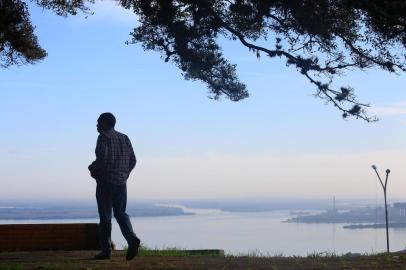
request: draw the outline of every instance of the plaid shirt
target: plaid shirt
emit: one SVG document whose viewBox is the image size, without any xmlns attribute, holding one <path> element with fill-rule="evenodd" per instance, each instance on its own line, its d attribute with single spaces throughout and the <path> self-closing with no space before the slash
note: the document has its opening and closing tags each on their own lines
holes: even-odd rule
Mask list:
<svg viewBox="0 0 406 270">
<path fill-rule="evenodd" d="M 111 128 L 110 130 L 102 132 L 98 137 L 95 153 L 96 155 L 96 159 L 89 167 L 92 176 L 98 181 L 109 182 L 115 184 L 125 184 L 128 178 L 130 173 L 136 165 L 136 158 L 129 138 L 125 135 Z"/>
</svg>

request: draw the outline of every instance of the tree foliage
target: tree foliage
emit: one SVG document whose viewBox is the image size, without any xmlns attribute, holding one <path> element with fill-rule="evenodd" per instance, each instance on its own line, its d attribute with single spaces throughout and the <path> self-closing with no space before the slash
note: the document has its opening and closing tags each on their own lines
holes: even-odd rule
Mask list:
<svg viewBox="0 0 406 270">
<path fill-rule="evenodd" d="M 34 28 L 29 20 L 29 16 L 26 3 L 16 0 L 4 1 L 0 0 L 0 64 L 3 68 L 13 64 L 28 63 L 32 63 L 46 56 L 46 52 L 38 44 L 37 38 L 34 34 Z"/>
<path fill-rule="evenodd" d="M 235 102 L 248 97 L 247 87 L 238 79 L 235 65 L 229 62 L 224 56 L 218 41 L 221 36 L 238 42 L 257 57 L 272 58 L 283 58 L 288 66 L 296 68 L 316 89 L 316 96 L 336 106 L 342 113 L 343 117 L 354 116 L 369 121 L 377 120 L 367 115 L 365 108 L 370 105 L 359 102 L 350 86 L 334 87 L 333 79 L 349 70 L 377 67 L 390 72 L 406 72 L 406 0 L 211 0 L 115 0 L 124 8 L 132 10 L 139 18 L 140 24 L 131 33 L 131 38 L 127 43 L 141 43 L 145 49 L 158 51 L 166 62 L 170 61 L 180 68 L 185 79 L 200 80 L 206 83 L 214 99 L 224 95 Z M 30 22 L 26 5 L 22 0 L 0 0 L 0 64 L 4 66 L 21 63 L 31 63 L 44 57 L 46 53 L 38 44 Z M 74 14 L 78 11 L 90 12 L 84 0 L 35 0 L 38 5 L 53 10 L 59 15 Z"/>
</svg>

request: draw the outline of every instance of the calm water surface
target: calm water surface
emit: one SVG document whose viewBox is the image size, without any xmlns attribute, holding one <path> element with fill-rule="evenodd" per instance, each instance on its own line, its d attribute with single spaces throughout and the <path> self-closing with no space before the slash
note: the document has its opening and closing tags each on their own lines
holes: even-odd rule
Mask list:
<svg viewBox="0 0 406 270">
<path fill-rule="evenodd" d="M 386 247 L 385 229 L 362 229 L 354 230 L 342 228 L 343 224 L 313 224 L 283 223 L 283 221 L 290 217 L 288 211 L 281 211 L 250 213 L 233 213 L 207 209 L 207 210 L 184 209 L 196 213 L 196 215 L 186 216 L 160 217 L 147 217 L 131 218 L 134 229 L 145 245 L 153 248 L 174 247 L 190 249 L 224 249 L 227 253 L 236 254 L 255 252 L 265 255 L 290 255 L 305 256 L 314 252 L 333 252 L 340 254 L 349 252 L 370 253 L 385 251 Z M 406 229 L 390 229 L 389 231 L 392 251 L 404 249 L 406 245 Z M 0 223 L 68 223 L 99 222 L 95 219 L 59 219 L 57 220 L 14 220 L 0 221 Z M 118 224 L 114 220 L 112 237 L 118 248 L 123 247 L 126 243 L 119 230 Z"/>
</svg>

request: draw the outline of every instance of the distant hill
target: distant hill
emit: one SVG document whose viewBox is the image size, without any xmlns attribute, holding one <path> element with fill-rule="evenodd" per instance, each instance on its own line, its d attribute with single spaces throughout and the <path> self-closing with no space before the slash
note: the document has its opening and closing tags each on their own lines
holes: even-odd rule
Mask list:
<svg viewBox="0 0 406 270">
<path fill-rule="evenodd" d="M 9 205 L 0 206 L 0 220 L 19 220 L 34 219 L 32 220 L 41 219 L 75 219 L 98 218 L 98 214 L 96 205 L 88 204 L 66 204 L 48 205 L 43 203 L 41 204 L 18 204 L 17 206 Z M 172 216 L 190 215 L 193 213 L 186 213 L 180 208 L 172 206 L 158 206 L 152 203 L 134 203 L 128 205 L 127 210 L 128 215 L 132 217 Z"/>
<path fill-rule="evenodd" d="M 385 222 L 385 211 L 383 207 L 362 207 L 346 211 L 329 210 L 324 212 L 312 215 L 299 215 L 295 217 L 289 219 L 285 222 L 312 223 L 371 223 L 366 226 L 346 226 L 346 228 L 365 228 L 378 227 L 382 226 Z M 401 209 L 394 207 L 388 207 L 389 223 L 394 226 L 390 227 L 405 227 L 406 221 L 406 214 L 405 209 Z"/>
</svg>

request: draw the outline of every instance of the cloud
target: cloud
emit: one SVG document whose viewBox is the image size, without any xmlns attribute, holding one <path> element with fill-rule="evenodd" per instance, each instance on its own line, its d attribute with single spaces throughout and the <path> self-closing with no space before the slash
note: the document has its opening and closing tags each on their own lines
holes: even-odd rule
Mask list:
<svg viewBox="0 0 406 270">
<path fill-rule="evenodd" d="M 394 103 L 392 105 L 386 106 L 380 106 L 372 107 L 370 108 L 370 112 L 381 116 L 401 116 L 406 115 L 406 101 L 402 101 Z"/>
</svg>

